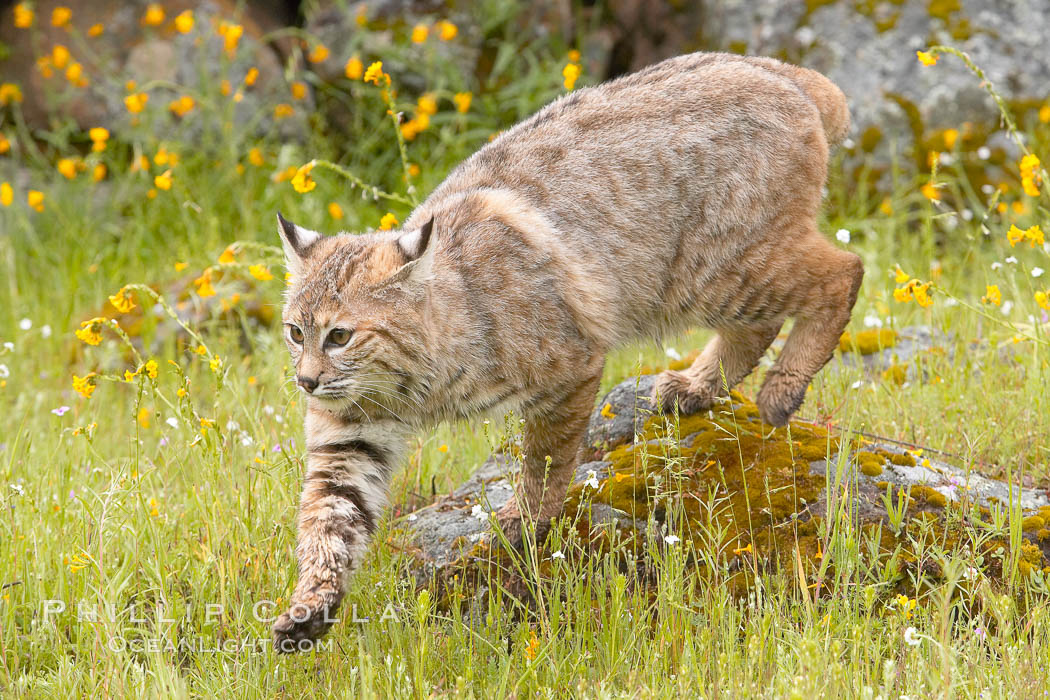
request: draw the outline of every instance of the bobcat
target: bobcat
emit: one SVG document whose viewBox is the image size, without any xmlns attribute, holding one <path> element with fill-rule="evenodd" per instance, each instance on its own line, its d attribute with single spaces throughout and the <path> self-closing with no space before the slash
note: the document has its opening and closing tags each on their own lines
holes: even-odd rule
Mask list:
<svg viewBox="0 0 1050 700">
<path fill-rule="evenodd" d="M 515 410 L 525 421 L 523 472 L 516 497 L 497 517 L 518 536 L 523 517 L 546 523 L 560 512 L 595 397 L 607 350 L 623 342 L 700 324 L 719 333 L 686 371 L 664 371 L 655 382 L 654 398 L 664 410 L 703 411 L 754 368 L 789 316 L 796 323 L 756 397 L 761 417 L 774 426 L 784 425 L 801 403 L 812 376 L 828 361 L 849 318 L 864 271 L 859 257 L 832 246 L 816 228 L 830 147 L 849 129 L 849 112 L 840 89 L 816 72 L 767 59 L 700 52 L 668 60 L 627 76 L 564 96 L 506 132 L 464 162 L 412 213 L 401 230 L 326 237 L 277 217 L 292 280 L 283 314 L 286 339 L 306 402 L 307 465 L 298 520 L 298 579 L 289 608 L 273 625 L 275 645 L 285 651 L 325 633 L 385 506 L 387 485 L 411 431 L 440 421 Z"/>
</svg>

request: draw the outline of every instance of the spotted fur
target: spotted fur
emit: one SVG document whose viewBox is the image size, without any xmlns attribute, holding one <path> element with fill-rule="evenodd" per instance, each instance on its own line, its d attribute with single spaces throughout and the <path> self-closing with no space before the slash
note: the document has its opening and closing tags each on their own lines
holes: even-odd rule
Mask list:
<svg viewBox="0 0 1050 700">
<path fill-rule="evenodd" d="M 347 579 L 385 507 L 386 487 L 409 432 L 446 420 L 514 410 L 525 418 L 524 465 L 518 496 L 499 516 L 508 528 L 525 516 L 543 523 L 560 512 L 608 350 L 625 341 L 703 324 L 719 333 L 687 371 L 662 373 L 654 397 L 666 408 L 701 411 L 750 372 L 789 316 L 795 326 L 756 399 L 764 420 L 782 426 L 799 406 L 812 376 L 827 362 L 850 315 L 863 272 L 859 259 L 830 245 L 815 227 L 831 144 L 844 137 L 850 120 L 842 92 L 820 74 L 767 59 L 696 53 L 663 62 L 635 74 L 563 97 L 495 139 L 454 170 L 398 231 L 325 237 L 281 220 L 280 230 L 293 280 L 283 314 L 296 374 L 307 395 L 307 466 L 299 518 L 299 578 L 290 609 L 273 627 L 278 644 L 319 636 L 345 593 Z"/>
</svg>

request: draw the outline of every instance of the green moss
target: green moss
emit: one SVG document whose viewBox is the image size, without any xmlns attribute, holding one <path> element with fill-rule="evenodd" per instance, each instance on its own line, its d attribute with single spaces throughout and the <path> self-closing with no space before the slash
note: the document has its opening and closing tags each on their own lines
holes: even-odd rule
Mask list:
<svg viewBox="0 0 1050 700">
<path fill-rule="evenodd" d="M 855 454 L 862 473 L 870 477 L 875 477 L 881 475 L 884 470 L 885 458 L 875 453 L 861 451 Z"/>
<path fill-rule="evenodd" d="M 1044 518 L 1038 515 L 1033 515 L 1023 519 L 1021 525 L 1023 531 L 1036 531 L 1044 528 L 1046 522 Z"/>
<path fill-rule="evenodd" d="M 839 345 L 840 352 L 853 352 L 863 355 L 873 354 L 894 346 L 899 338 L 897 332 L 891 329 L 869 329 L 853 334 L 845 331 L 840 338 Z"/>
<path fill-rule="evenodd" d="M 908 453 L 897 453 L 882 449 L 878 449 L 875 453 L 883 458 L 890 463 L 895 465 L 913 467 L 917 464 L 915 457 Z"/>
<path fill-rule="evenodd" d="M 930 487 L 920 484 L 916 484 L 911 486 L 909 493 L 913 498 L 920 502 L 924 502 L 943 509 L 947 504 L 947 498 L 941 493 Z"/>
</svg>

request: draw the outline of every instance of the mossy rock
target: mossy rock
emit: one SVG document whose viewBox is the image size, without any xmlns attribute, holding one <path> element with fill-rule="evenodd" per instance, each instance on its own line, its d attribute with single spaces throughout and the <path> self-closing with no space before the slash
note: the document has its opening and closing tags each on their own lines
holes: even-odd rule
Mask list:
<svg viewBox="0 0 1050 700">
<path fill-rule="evenodd" d="M 790 570 L 799 561 L 819 561 L 828 542 L 828 519 L 846 517 L 878 540 L 879 558 L 895 557 L 906 565 L 919 559 L 909 548 L 910 534 L 932 529 L 946 544 L 970 542 L 965 529 L 985 531 L 995 504 L 1019 503 L 1023 515 L 1024 561 L 1027 572 L 1050 565 L 1050 502 L 1044 490 L 1013 487 L 996 480 L 938 459 L 934 450 L 909 449 L 885 440 L 850 441 L 826 428 L 796 419 L 782 429 L 763 424 L 754 403 L 735 391 L 712 411 L 674 418 L 654 412 L 649 399 L 653 376 L 626 379 L 599 402 L 588 432 L 589 446 L 598 446 L 601 457 L 579 466 L 566 501 L 562 526 L 578 533 L 596 557 L 616 544 L 637 565 L 654 547 L 667 546 L 662 535 L 672 533 L 698 570 L 707 566 L 701 552 L 715 552 L 733 562 L 745 557 L 759 567 Z M 420 580 L 477 565 L 491 566 L 503 556 L 490 546 L 493 523 L 485 514 L 496 510 L 512 497 L 517 461 L 507 456 L 493 456 L 473 478 L 448 497 L 415 513 L 407 525 L 417 553 Z M 1009 546 L 1005 536 L 980 538 L 986 555 Z M 905 517 L 897 523 L 887 512 L 886 501 L 907 503 Z M 988 556 L 987 575 L 1001 576 L 1001 558 Z"/>
</svg>

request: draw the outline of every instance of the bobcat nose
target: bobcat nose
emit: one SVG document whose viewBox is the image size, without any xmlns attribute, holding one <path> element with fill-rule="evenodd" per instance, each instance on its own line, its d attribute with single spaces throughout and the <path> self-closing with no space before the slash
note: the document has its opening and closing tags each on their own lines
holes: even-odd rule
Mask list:
<svg viewBox="0 0 1050 700">
<path fill-rule="evenodd" d="M 297 383 L 308 393 L 312 393 L 317 387 L 319 383 L 318 378 L 314 378 L 297 375 Z"/>
</svg>

